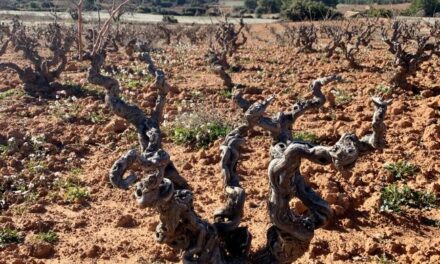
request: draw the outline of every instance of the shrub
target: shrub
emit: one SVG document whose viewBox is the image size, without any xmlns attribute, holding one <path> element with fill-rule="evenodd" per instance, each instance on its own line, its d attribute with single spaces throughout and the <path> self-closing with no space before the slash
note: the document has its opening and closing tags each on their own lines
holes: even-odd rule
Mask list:
<svg viewBox="0 0 440 264">
<path fill-rule="evenodd" d="M 41 9 L 40 4 L 37 2 L 30 2 L 29 5 L 30 8 L 36 10 L 37 10 Z"/>
<path fill-rule="evenodd" d="M 173 6 L 173 3 L 171 2 L 161 2 L 160 5 L 160 7 L 165 8 L 169 8 Z"/>
<path fill-rule="evenodd" d="M 202 7 L 188 7 L 190 8 L 185 8 L 183 9 L 183 13 L 184 15 L 193 16 L 198 16 L 202 15 L 206 13 L 206 8 Z"/>
<path fill-rule="evenodd" d="M 51 2 L 43 2 L 41 5 L 42 8 L 45 9 L 50 9 L 55 7 L 55 5 Z"/>
<path fill-rule="evenodd" d="M 315 134 L 305 131 L 303 132 L 294 132 L 292 135 L 294 141 L 302 141 L 311 143 L 315 144 L 318 143 L 319 138 Z"/>
<path fill-rule="evenodd" d="M 65 179 L 60 179 L 54 183 L 57 188 L 62 192 L 60 196 L 58 192 L 54 197 L 59 197 L 63 198 L 66 202 L 75 203 L 80 203 L 90 198 L 90 194 L 86 187 L 83 187 L 81 181 L 77 176 L 79 174 L 83 171 L 79 168 L 73 168 L 70 173 L 70 175 Z"/>
<path fill-rule="evenodd" d="M 402 206 L 407 206 L 407 207 L 423 209 L 424 208 L 433 208 L 438 206 L 438 199 L 433 193 L 423 192 L 411 189 L 410 187 L 406 185 L 401 188 L 399 188 L 396 184 L 392 184 L 382 189 L 381 196 L 381 202 L 380 211 L 383 212 L 383 211 L 390 212 L 388 211 L 400 212 Z"/>
<path fill-rule="evenodd" d="M 23 241 L 23 237 L 20 234 L 18 230 L 9 228 L 0 228 L 0 247 L 2 247 L 8 244 L 17 243 L 19 243 Z"/>
<path fill-rule="evenodd" d="M 255 14 L 257 18 L 261 18 L 262 14 L 263 14 L 267 13 L 267 9 L 263 7 L 257 7 L 255 10 Z"/>
<path fill-rule="evenodd" d="M 276 13 L 280 11 L 281 5 L 281 1 L 279 0 L 257 0 L 258 6 L 264 8 L 266 11 L 266 13 Z"/>
<path fill-rule="evenodd" d="M 375 89 L 376 93 L 378 93 L 384 95 L 388 95 L 392 93 L 393 92 L 393 88 L 389 86 L 381 84 L 382 85 L 378 85 Z"/>
<path fill-rule="evenodd" d="M 221 123 L 209 123 L 208 124 L 196 127 L 177 127 L 172 130 L 171 138 L 175 143 L 185 145 L 192 145 L 198 148 L 206 147 L 217 139 L 226 136 L 231 129 L 228 125 Z"/>
<path fill-rule="evenodd" d="M 216 112 L 216 110 L 203 108 L 195 112 L 187 112 L 180 115 L 171 122 L 164 122 L 164 131 L 171 139 L 171 140 L 177 144 L 190 146 L 198 148 L 206 147 L 219 138 L 227 135 L 231 131 L 235 124 L 232 118 L 223 116 L 221 112 Z M 180 104 L 185 105 L 185 101 Z"/>
<path fill-rule="evenodd" d="M 344 105 L 350 103 L 353 99 L 352 95 L 346 91 L 342 90 L 335 90 L 334 95 L 335 93 L 335 103 L 338 105 Z"/>
<path fill-rule="evenodd" d="M 245 0 L 244 3 L 244 7 L 248 9 L 249 10 L 255 10 L 257 7 L 257 1 L 255 0 Z"/>
<path fill-rule="evenodd" d="M 363 14 L 368 17 L 381 18 L 391 18 L 393 17 L 393 13 L 391 10 L 380 8 L 371 8 L 367 10 L 363 13 Z"/>
<path fill-rule="evenodd" d="M 406 13 L 407 15 L 428 16 L 432 16 L 436 13 L 440 11 L 440 2 L 437 0 L 411 0 L 411 5 L 409 9 Z"/>
<path fill-rule="evenodd" d="M 43 232 L 39 233 L 36 235 L 36 239 L 41 241 L 53 244 L 57 243 L 59 239 L 58 234 L 53 231 L 49 231 L 47 232 Z"/>
<path fill-rule="evenodd" d="M 394 163 L 389 163 L 384 165 L 384 169 L 391 173 L 396 180 L 404 179 L 413 175 L 417 173 L 418 167 L 406 161 L 405 161 L 400 160 Z"/>
<path fill-rule="evenodd" d="M 282 15 L 294 21 L 311 20 L 318 20 L 322 19 L 333 18 L 341 15 L 336 10 L 326 5 L 322 2 L 310 0 L 294 0 L 290 3 L 286 3 L 282 10 Z"/>
<path fill-rule="evenodd" d="M 90 194 L 86 188 L 84 187 L 75 186 L 67 187 L 64 197 L 67 202 L 81 202 L 90 198 Z"/>
<path fill-rule="evenodd" d="M 150 7 L 146 6 L 139 6 L 136 10 L 137 12 L 142 13 L 151 13 L 152 11 Z"/>
<path fill-rule="evenodd" d="M 322 2 L 326 5 L 332 7 L 336 7 L 339 1 L 337 0 L 321 0 L 321 2 Z"/>
</svg>

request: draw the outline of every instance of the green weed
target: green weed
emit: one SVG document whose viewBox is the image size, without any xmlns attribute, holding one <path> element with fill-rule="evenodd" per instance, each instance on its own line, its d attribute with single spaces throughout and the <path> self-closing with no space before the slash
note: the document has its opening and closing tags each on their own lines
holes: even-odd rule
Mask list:
<svg viewBox="0 0 440 264">
<path fill-rule="evenodd" d="M 197 148 L 207 147 L 211 143 L 220 137 L 225 137 L 232 128 L 226 124 L 220 123 L 208 123 L 208 124 L 195 127 L 176 127 L 171 130 L 171 137 L 173 141 L 177 144 L 184 145 L 191 145 Z"/>
<path fill-rule="evenodd" d="M 47 231 L 49 232 L 43 232 L 36 234 L 36 239 L 41 241 L 53 244 L 57 243 L 59 240 L 58 234 L 56 232 L 52 231 Z"/>
<path fill-rule="evenodd" d="M 384 165 L 384 169 L 391 173 L 396 180 L 400 180 L 412 176 L 416 174 L 418 170 L 418 167 L 406 161 L 400 160 L 399 161 L 392 163 L 388 163 Z"/>
<path fill-rule="evenodd" d="M 300 132 L 293 132 L 292 135 L 294 141 L 302 141 L 311 143 L 315 144 L 318 143 L 319 139 L 320 138 L 316 135 L 312 133 L 306 131 Z"/>
<path fill-rule="evenodd" d="M 382 189 L 381 194 L 381 202 L 380 211 L 391 212 L 400 212 L 403 206 L 411 207 L 412 208 L 425 209 L 434 208 L 438 206 L 438 198 L 434 194 L 415 190 L 406 185 L 401 188 L 399 188 L 396 184 L 392 184 Z"/>
<path fill-rule="evenodd" d="M 0 247 L 4 247 L 5 245 L 15 243 L 19 243 L 23 241 L 23 238 L 18 230 L 9 228 L 0 228 Z"/>
</svg>

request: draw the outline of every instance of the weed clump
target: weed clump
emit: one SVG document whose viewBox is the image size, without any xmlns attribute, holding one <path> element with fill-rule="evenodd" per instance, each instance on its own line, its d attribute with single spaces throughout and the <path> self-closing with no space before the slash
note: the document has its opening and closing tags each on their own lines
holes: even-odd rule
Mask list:
<svg viewBox="0 0 440 264">
<path fill-rule="evenodd" d="M 0 248 L 6 246 L 7 244 L 18 243 L 22 242 L 23 240 L 23 238 L 18 230 L 9 228 L 0 228 Z"/>
<path fill-rule="evenodd" d="M 192 145 L 197 148 L 201 148 L 206 147 L 217 139 L 226 136 L 227 134 L 232 128 L 225 123 L 208 123 L 204 125 L 193 127 L 176 127 L 171 130 L 171 137 L 173 141 L 177 144 L 184 145 Z"/>
<path fill-rule="evenodd" d="M 80 173 L 81 169 L 76 168 L 71 172 L 71 176 L 67 177 L 66 179 L 60 180 L 56 183 L 56 185 L 61 193 L 52 194 L 56 197 L 60 197 L 65 201 L 71 203 L 80 203 L 84 201 L 89 199 L 91 195 L 90 194 L 86 187 L 83 187 L 80 180 L 75 173 Z"/>
<path fill-rule="evenodd" d="M 316 135 L 310 132 L 305 131 L 303 132 L 296 132 L 292 133 L 292 137 L 294 141 L 302 141 L 311 143 L 315 144 L 318 143 L 319 139 L 320 138 Z"/>
<path fill-rule="evenodd" d="M 224 137 L 232 130 L 234 126 L 233 122 L 228 119 L 221 116 L 213 110 L 205 109 L 205 111 L 189 112 L 184 113 L 171 122 L 169 123 L 165 123 L 164 130 L 174 143 L 181 145 L 185 145 L 197 148 L 206 148 L 213 142 L 219 138 Z"/>
<path fill-rule="evenodd" d="M 340 106 L 343 105 L 349 104 L 353 99 L 352 95 L 346 91 L 342 90 L 335 90 L 334 93 L 335 97 L 335 101 L 336 105 Z"/>
<path fill-rule="evenodd" d="M 380 212 L 399 212 L 402 210 L 401 206 L 406 206 L 412 208 L 423 209 L 427 209 L 434 208 L 438 206 L 438 198 L 434 194 L 427 192 L 418 191 L 413 189 L 406 185 L 400 188 L 396 184 L 392 184 L 382 189 L 381 196 L 381 201 Z"/>
<path fill-rule="evenodd" d="M 392 163 L 388 163 L 384 165 L 384 169 L 388 171 L 394 178 L 396 180 L 400 180 L 412 176 L 416 174 L 418 170 L 417 166 L 406 161 L 400 160 L 399 161 Z"/>
<path fill-rule="evenodd" d="M 47 232 L 43 232 L 36 234 L 36 239 L 40 241 L 49 243 L 54 244 L 58 242 L 59 240 L 58 234 L 55 232 L 51 230 Z"/>
</svg>

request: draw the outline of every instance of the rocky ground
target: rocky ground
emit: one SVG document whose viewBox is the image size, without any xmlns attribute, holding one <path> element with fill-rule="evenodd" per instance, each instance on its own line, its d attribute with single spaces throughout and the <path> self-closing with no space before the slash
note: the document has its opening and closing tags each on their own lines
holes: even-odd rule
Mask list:
<svg viewBox="0 0 440 264">
<path fill-rule="evenodd" d="M 286 110 L 298 99 L 309 96 L 308 85 L 313 79 L 336 73 L 341 75 L 344 81 L 326 86 L 322 89 L 327 96 L 336 91 L 336 105 L 328 104 L 318 111 L 304 114 L 293 127 L 294 132 L 308 132 L 319 144 L 332 145 L 343 132 L 350 131 L 362 136 L 370 130 L 373 111 L 370 96 L 378 93 L 393 99 L 385 121 L 388 128 L 386 149 L 363 156 L 351 170 L 341 172 L 330 166 L 317 166 L 304 161 L 300 170 L 317 192 L 330 203 L 337 216 L 332 226 L 317 231 L 309 250 L 296 263 L 440 263 L 440 213 L 438 201 L 433 202 L 430 208 L 413 208 L 402 206 L 400 212 L 380 212 L 382 188 L 395 183 L 399 186 L 407 185 L 420 192 L 440 195 L 440 79 L 440 62 L 438 58 L 425 63 L 411 82 L 422 90 L 420 94 L 387 88 L 392 69 L 392 58 L 379 39 L 357 56 L 363 68 L 350 70 L 342 57 L 325 58 L 321 53 L 296 53 L 295 49 L 251 38 L 234 59 L 233 64 L 242 66 L 240 71 L 231 73 L 234 83 L 242 85 L 247 98 L 260 99 L 275 93 L 276 98 L 268 113 Z M 168 246 L 155 243 L 153 233 L 159 217 L 154 210 L 138 208 L 130 191 L 123 191 L 111 187 L 107 177 L 109 168 L 120 155 L 137 144 L 134 129 L 116 117 L 106 108 L 102 89 L 86 83 L 87 64 L 72 61 L 59 82 L 69 86 L 68 92 L 60 92 L 56 99 L 39 99 L 25 95 L 15 74 L 7 71 L 0 72 L 0 182 L 16 193 L 7 193 L 8 209 L 0 211 L 0 228 L 17 231 L 17 242 L 0 247 L 0 263 L 174 263 L 179 261 L 179 252 L 172 251 Z M 173 88 L 166 107 L 166 127 L 186 111 L 208 119 L 216 118 L 235 125 L 242 115 L 221 86 L 221 80 L 211 72 L 203 58 L 207 46 L 173 45 L 163 47 L 163 51 L 151 53 L 159 68 L 164 69 Z M 219 166 L 221 138 L 204 149 L 175 144 L 168 135 L 164 146 L 180 172 L 189 182 L 194 193 L 195 210 L 204 218 L 212 221 L 213 211 L 223 203 L 222 184 Z M 269 224 L 267 212 L 268 181 L 267 174 L 270 140 L 266 133 L 257 129 L 251 133 L 238 168 L 247 196 L 243 225 L 247 225 L 253 235 L 252 248 L 253 253 L 265 244 L 265 233 Z M 124 89 L 124 97 L 140 106 L 148 112 L 156 96 L 149 87 L 153 78 L 122 73 L 117 75 Z M 415 172 L 405 177 L 394 177 L 384 166 L 401 160 L 417 166 Z M 141 71 L 145 65 L 127 60 L 124 53 L 110 55 L 106 63 Z M 12 49 L 2 59 L 23 62 Z M 265 25 L 254 25 L 252 31 L 270 36 Z M 295 199 L 291 204 L 295 211 L 302 212 L 305 206 Z"/>
</svg>

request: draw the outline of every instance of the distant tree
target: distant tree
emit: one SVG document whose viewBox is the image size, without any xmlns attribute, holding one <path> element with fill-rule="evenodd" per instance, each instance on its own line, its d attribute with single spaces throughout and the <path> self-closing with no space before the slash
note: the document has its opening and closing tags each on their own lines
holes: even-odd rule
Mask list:
<svg viewBox="0 0 440 264">
<path fill-rule="evenodd" d="M 284 3 L 281 11 L 284 16 L 290 19 L 295 21 L 308 20 L 317 20 L 321 19 L 332 18 L 339 15 L 339 14 L 336 10 L 320 1 L 306 0 L 289 0 Z"/>
<path fill-rule="evenodd" d="M 97 2 L 96 0 L 85 0 L 84 3 L 84 10 L 94 10 L 98 7 Z"/>
<path fill-rule="evenodd" d="M 38 2 L 32 1 L 34 2 L 31 2 L 29 3 L 29 7 L 32 9 L 40 9 L 40 6 Z"/>
<path fill-rule="evenodd" d="M 245 8 L 247 8 L 249 10 L 254 10 L 256 9 L 258 5 L 256 0 L 245 0 L 244 4 Z"/>
<path fill-rule="evenodd" d="M 265 9 L 268 13 L 276 13 L 280 11 L 281 5 L 281 0 L 258 0 L 258 6 Z"/>
<path fill-rule="evenodd" d="M 429 16 L 433 16 L 435 13 L 440 12 L 440 1 L 438 0 L 412 0 L 410 8 L 410 13 L 414 15 Z"/>
<path fill-rule="evenodd" d="M 336 7 L 336 5 L 340 2 L 337 0 L 321 0 L 321 2 L 322 2 L 326 5 L 332 7 Z"/>
</svg>

